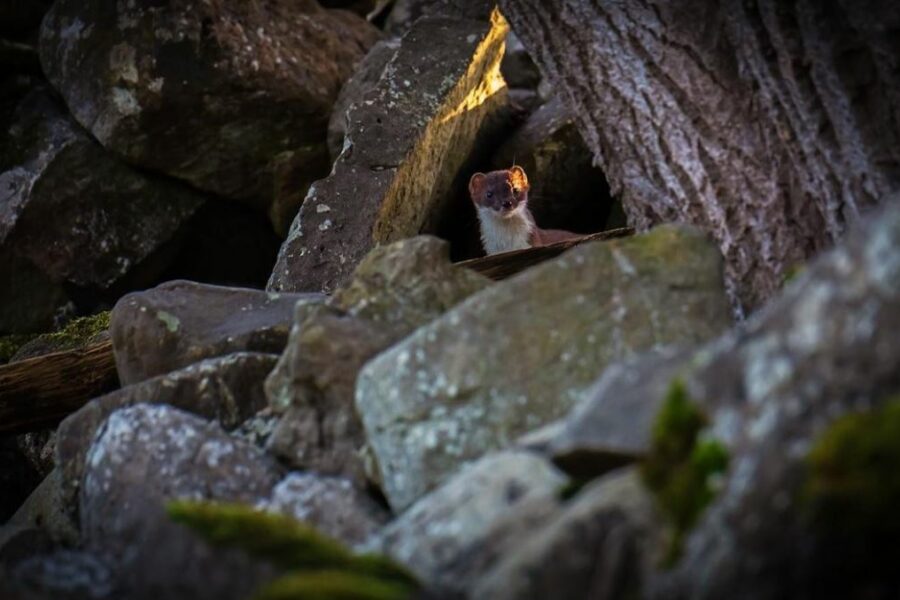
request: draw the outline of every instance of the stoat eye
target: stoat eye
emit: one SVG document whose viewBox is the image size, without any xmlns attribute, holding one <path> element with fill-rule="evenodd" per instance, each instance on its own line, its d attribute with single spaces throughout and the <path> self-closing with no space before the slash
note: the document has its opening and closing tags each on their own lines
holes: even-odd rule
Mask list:
<svg viewBox="0 0 900 600">
<path fill-rule="evenodd" d="M 492 198 L 493 196 L 493 192 L 491 191 L 487 191 L 485 195 L 486 195 L 487 198 Z"/>
</svg>

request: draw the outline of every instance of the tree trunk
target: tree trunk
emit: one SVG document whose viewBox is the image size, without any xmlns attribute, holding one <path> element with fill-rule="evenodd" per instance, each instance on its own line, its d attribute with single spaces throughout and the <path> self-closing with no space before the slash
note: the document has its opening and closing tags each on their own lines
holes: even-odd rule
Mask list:
<svg viewBox="0 0 900 600">
<path fill-rule="evenodd" d="M 754 309 L 779 288 L 786 270 L 832 243 L 859 214 L 900 185 L 900 15 L 895 0 L 799 0 L 793 3 L 776 0 L 500 0 L 501 9 L 541 69 L 577 116 L 584 138 L 609 180 L 613 193 L 622 199 L 631 225 L 643 230 L 659 222 L 683 220 L 704 228 L 716 238 L 726 259 L 728 279 L 738 309 Z"/>
</svg>

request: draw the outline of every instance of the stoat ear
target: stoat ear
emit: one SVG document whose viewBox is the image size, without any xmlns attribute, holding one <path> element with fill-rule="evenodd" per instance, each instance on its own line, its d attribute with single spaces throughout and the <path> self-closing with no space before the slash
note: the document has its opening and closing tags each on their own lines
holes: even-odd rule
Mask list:
<svg viewBox="0 0 900 600">
<path fill-rule="evenodd" d="M 514 166 L 509 169 L 509 174 L 510 180 L 514 187 L 521 189 L 528 189 L 528 180 L 524 170 L 519 166 Z"/>
<path fill-rule="evenodd" d="M 469 186 L 469 190 L 471 199 L 476 202 L 480 197 L 485 183 L 486 175 L 480 172 L 476 172 L 470 179 Z"/>
</svg>

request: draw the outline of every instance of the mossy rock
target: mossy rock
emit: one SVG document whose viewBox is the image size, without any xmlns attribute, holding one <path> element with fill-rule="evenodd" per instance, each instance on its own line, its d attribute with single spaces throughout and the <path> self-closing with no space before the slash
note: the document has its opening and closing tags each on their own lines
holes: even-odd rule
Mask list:
<svg viewBox="0 0 900 600">
<path fill-rule="evenodd" d="M 900 478 L 896 475 L 900 460 L 900 394 L 889 399 L 881 408 L 870 412 L 850 414 L 837 420 L 817 439 L 808 457 L 808 475 L 802 493 L 805 507 L 815 526 L 824 533 L 860 538 L 893 537 L 900 535 L 900 513 L 896 508 L 900 503 Z"/>
<path fill-rule="evenodd" d="M 672 536 L 664 561 L 667 567 L 673 565 L 681 555 L 683 541 L 704 510 L 715 499 L 715 478 L 726 470 L 729 458 L 727 451 L 721 443 L 713 439 L 701 439 L 701 431 L 707 426 L 707 418 L 688 396 L 685 384 L 677 378 L 671 384 L 663 405 L 654 424 L 651 451 L 641 466 L 641 472 L 644 482 L 653 493 L 661 511 L 672 525 Z"/>
<path fill-rule="evenodd" d="M 108 337 L 108 332 L 110 320 L 110 311 L 105 311 L 94 315 L 74 319 L 59 331 L 33 336 L 20 346 L 9 359 L 12 361 L 16 361 L 56 352 L 71 350 L 80 348 Z"/>
<path fill-rule="evenodd" d="M 240 548 L 249 554 L 288 570 L 290 576 L 279 582 L 275 582 L 260 592 L 262 598 L 359 598 L 363 599 L 400 598 L 408 595 L 419 587 L 415 577 L 406 569 L 385 556 L 373 554 L 356 554 L 338 542 L 320 533 L 313 528 L 284 515 L 262 512 L 245 505 L 188 501 L 174 501 L 168 504 L 168 512 L 173 519 L 192 528 L 214 545 Z M 329 585 L 334 594 L 329 596 L 301 595 L 300 590 L 311 590 L 315 581 Z M 379 584 L 371 589 L 382 595 L 354 596 L 350 593 L 368 583 Z"/>
<path fill-rule="evenodd" d="M 36 338 L 38 334 L 12 334 L 0 337 L 0 365 L 10 361 L 24 345 Z"/>
<path fill-rule="evenodd" d="M 326 570 L 295 573 L 281 577 L 267 585 L 254 596 L 254 600 L 402 600 L 410 597 L 410 589 L 405 586 L 370 577 L 343 571 Z"/>
</svg>

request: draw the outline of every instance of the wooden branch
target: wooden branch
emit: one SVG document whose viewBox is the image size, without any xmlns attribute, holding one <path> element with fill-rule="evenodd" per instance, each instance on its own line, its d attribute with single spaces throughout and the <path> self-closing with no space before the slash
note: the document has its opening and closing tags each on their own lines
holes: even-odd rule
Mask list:
<svg viewBox="0 0 900 600">
<path fill-rule="evenodd" d="M 52 353 L 0 366 L 0 433 L 14 433 L 31 431 L 54 425 L 93 398 L 118 387 L 118 382 L 111 340 L 105 340 L 79 349 Z"/>
<path fill-rule="evenodd" d="M 491 255 L 459 262 L 456 265 L 471 269 L 494 280 L 501 280 L 516 274 L 530 267 L 557 256 L 569 249 L 582 243 L 626 237 L 633 235 L 634 229 L 627 227 L 600 232 L 549 245 Z"/>
</svg>

